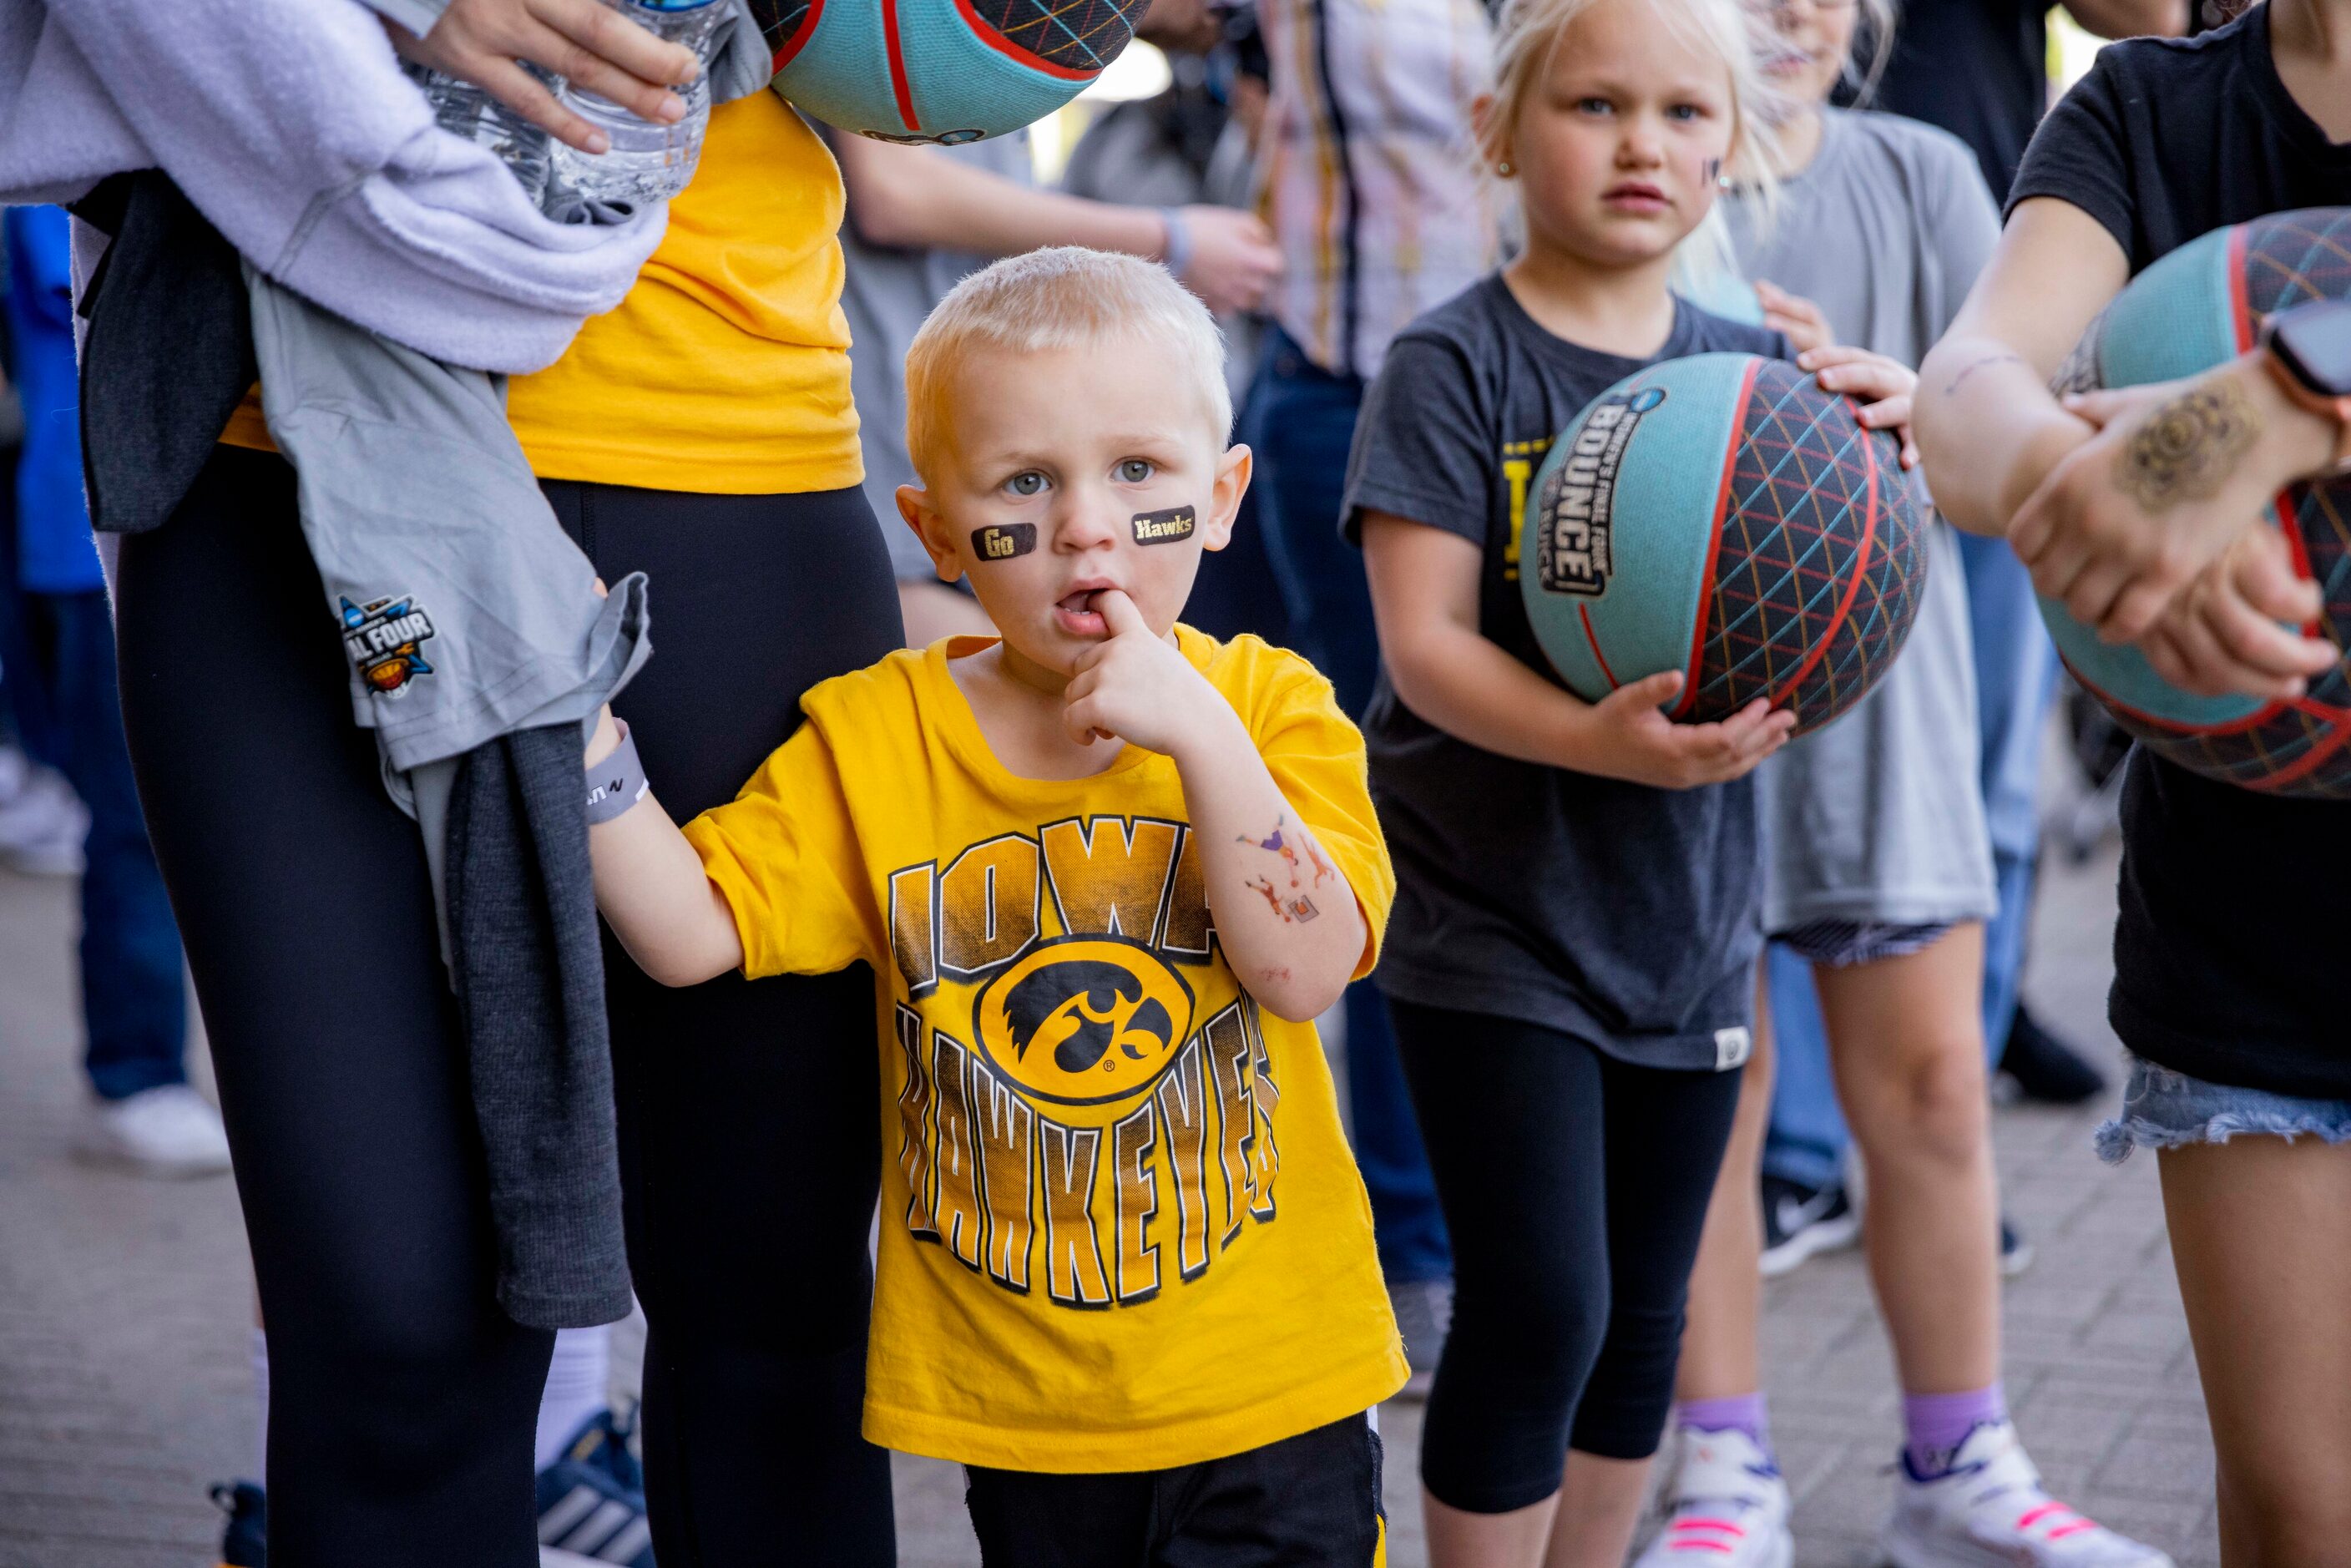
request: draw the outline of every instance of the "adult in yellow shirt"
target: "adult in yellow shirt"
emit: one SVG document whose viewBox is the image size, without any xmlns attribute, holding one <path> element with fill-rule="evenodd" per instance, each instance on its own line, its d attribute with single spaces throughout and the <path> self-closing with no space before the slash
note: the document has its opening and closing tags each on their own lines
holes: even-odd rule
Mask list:
<svg viewBox="0 0 2351 1568">
<path fill-rule="evenodd" d="M 530 1440 L 552 1336 L 516 1325 L 494 1301 L 494 1246 L 469 1082 L 419 839 L 382 791 L 372 739 L 351 723 L 346 657 L 298 527 L 294 477 L 251 408 L 241 411 L 177 513 L 122 551 L 120 641 L 128 725 L 159 857 L 186 931 L 235 1158 L 270 1351 L 269 1551 L 278 1563 L 360 1568 L 536 1564 Z M 561 521 L 609 581 L 642 570 L 656 582 L 660 652 L 620 703 L 667 796 L 688 812 L 723 803 L 798 722 L 804 689 L 880 659 L 900 642 L 900 617 L 882 537 L 864 503 L 841 289 L 841 183 L 822 143 L 788 107 L 765 91 L 714 110 L 696 181 L 672 204 L 667 236 L 619 309 L 590 322 L 559 364 L 509 384 L 509 417 Z M 893 1562 L 887 1456 L 859 1437 L 871 1280 L 865 1245 L 880 1174 L 872 977 L 858 972 L 663 990 L 616 952 L 607 962 L 632 1268 L 651 1323 L 643 1432 L 653 1549 L 664 1568 L 803 1561 L 854 1568 Z M 592 0 L 458 0 L 414 49 L 518 98 L 511 61 L 611 42 L 613 16 Z"/>
</svg>

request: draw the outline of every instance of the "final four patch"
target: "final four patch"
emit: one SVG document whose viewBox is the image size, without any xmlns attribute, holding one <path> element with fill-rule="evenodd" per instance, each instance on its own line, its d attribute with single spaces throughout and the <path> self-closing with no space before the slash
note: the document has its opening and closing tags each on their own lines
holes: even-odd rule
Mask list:
<svg viewBox="0 0 2351 1568">
<path fill-rule="evenodd" d="M 1036 528 L 1034 524 L 1019 523 L 982 528 L 973 531 L 970 541 L 974 556 L 982 560 L 998 560 L 1013 559 L 1031 552 L 1035 549 Z"/>
<path fill-rule="evenodd" d="M 1192 536 L 1196 529 L 1196 513 L 1191 506 L 1134 515 L 1132 524 L 1134 540 L 1140 546 L 1180 541 Z"/>
<path fill-rule="evenodd" d="M 381 598 L 360 606 L 345 597 L 339 601 L 345 648 L 360 679 L 373 694 L 402 696 L 414 676 L 433 673 L 433 666 L 420 655 L 420 644 L 435 634 L 428 616 L 408 598 Z"/>
</svg>

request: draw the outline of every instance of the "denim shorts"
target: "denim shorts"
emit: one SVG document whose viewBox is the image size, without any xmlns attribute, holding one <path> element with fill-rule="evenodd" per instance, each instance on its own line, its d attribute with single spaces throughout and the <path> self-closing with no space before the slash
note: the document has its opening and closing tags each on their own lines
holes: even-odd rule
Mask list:
<svg viewBox="0 0 2351 1568">
<path fill-rule="evenodd" d="M 2221 1144 L 2237 1135 L 2316 1136 L 2332 1145 L 2351 1140 L 2351 1101 L 2300 1098 L 2261 1090 L 2212 1083 L 2134 1057 L 2120 1115 L 2099 1125 L 2094 1136 L 2098 1157 L 2113 1165 L 2125 1160 L 2134 1147 L 2168 1148 L 2205 1143 Z"/>
<path fill-rule="evenodd" d="M 1866 920 L 1828 920 L 1815 921 L 1773 935 L 1773 939 L 1788 946 L 1807 963 L 1843 968 L 1914 954 L 1937 942 L 1952 928 L 1952 923 L 1903 924 Z"/>
</svg>

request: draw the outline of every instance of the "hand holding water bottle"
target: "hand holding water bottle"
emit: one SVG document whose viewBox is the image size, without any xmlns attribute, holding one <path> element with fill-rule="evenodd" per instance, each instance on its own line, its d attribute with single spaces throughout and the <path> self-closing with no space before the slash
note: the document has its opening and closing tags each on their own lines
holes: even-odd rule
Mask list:
<svg viewBox="0 0 2351 1568">
<path fill-rule="evenodd" d="M 453 0 L 436 25 L 421 37 L 386 23 L 399 53 L 414 62 L 480 87 L 523 119 L 583 152 L 601 153 L 612 145 L 611 131 L 560 102 L 547 83 L 517 63 L 525 60 L 651 125 L 670 126 L 687 119 L 691 108 L 671 87 L 701 81 L 701 64 L 695 42 L 669 42 L 601 0 Z M 718 7 L 706 4 L 696 9 L 715 13 Z"/>
</svg>

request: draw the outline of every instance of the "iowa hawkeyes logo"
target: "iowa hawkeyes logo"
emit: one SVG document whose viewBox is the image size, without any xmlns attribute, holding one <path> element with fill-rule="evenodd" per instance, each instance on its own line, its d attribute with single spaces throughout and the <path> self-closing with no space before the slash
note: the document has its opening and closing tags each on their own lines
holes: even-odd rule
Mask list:
<svg viewBox="0 0 2351 1568">
<path fill-rule="evenodd" d="M 982 1055 L 997 1073 L 1029 1096 L 1063 1105 L 1102 1105 L 1128 1100 L 1152 1087 L 1190 1033 L 1194 999 L 1186 982 L 1146 947 L 1117 937 L 1081 936 L 1049 940 L 990 979 L 975 1002 L 975 1030 Z"/>
</svg>

